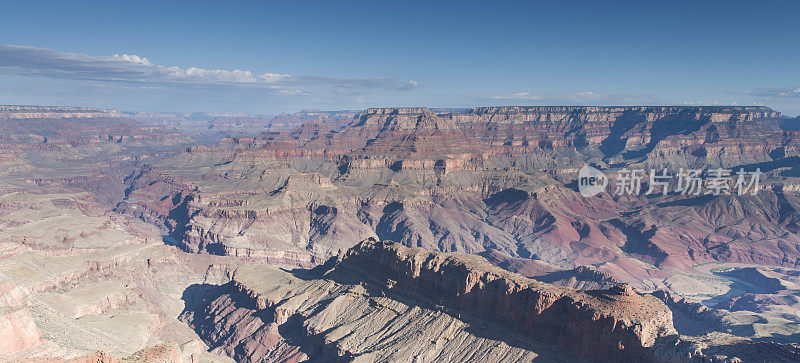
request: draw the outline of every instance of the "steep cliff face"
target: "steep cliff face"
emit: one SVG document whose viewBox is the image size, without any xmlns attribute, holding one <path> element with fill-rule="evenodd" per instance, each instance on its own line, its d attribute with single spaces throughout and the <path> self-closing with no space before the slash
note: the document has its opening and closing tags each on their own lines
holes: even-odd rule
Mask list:
<svg viewBox="0 0 800 363">
<path fill-rule="evenodd" d="M 648 156 L 654 152 L 663 154 L 672 153 L 672 159 L 687 158 L 703 145 L 721 142 L 719 148 L 725 148 L 725 140 L 736 139 L 752 148 L 748 154 L 748 162 L 763 161 L 770 150 L 779 147 L 778 143 L 768 144 L 761 138 L 779 130 L 780 114 L 764 107 L 550 107 L 479 107 L 460 112 L 438 113 L 422 108 L 386 109 L 369 109 L 362 114 L 358 122 L 345 133 L 333 136 L 345 144 L 359 145 L 354 135 L 367 141 L 365 153 L 369 155 L 391 155 L 388 150 L 401 151 L 397 156 L 439 157 L 463 153 L 477 153 L 486 156 L 564 149 L 585 149 L 608 158 L 623 157 L 627 159 Z M 737 151 L 724 149 L 713 163 L 727 165 L 743 161 L 726 159 Z M 413 138 L 402 137 L 412 134 Z"/>
<path fill-rule="evenodd" d="M 208 357 L 203 344 L 193 332 L 176 318 L 182 307 L 179 297 L 187 285 L 218 277 L 209 262 L 190 259 L 210 257 L 187 254 L 164 244 L 157 229 L 134 218 L 114 213 L 106 206 L 95 201 L 91 193 L 54 182 L 28 182 L 17 179 L 31 174 L 17 175 L 14 170 L 0 170 L 0 362 L 119 362 L 116 357 L 163 362 L 189 361 Z M 91 169 L 98 160 L 93 160 L 78 169 L 71 169 L 72 163 L 50 172 L 53 178 L 66 176 L 72 178 Z M 224 264 L 225 257 L 216 259 L 213 263 Z M 163 349 L 155 349 L 153 345 L 164 345 Z M 218 276 L 224 278 L 224 271 Z"/>
<path fill-rule="evenodd" d="M 0 317 L 0 356 L 10 355 L 28 350 L 42 343 L 41 334 L 27 309 L 18 306 L 9 308 L 4 306 L 5 310 Z"/>
<path fill-rule="evenodd" d="M 108 115 L 102 118 L 78 117 L 82 110 L 56 118 L 0 117 L 0 350 L 0 360 L 46 357 L 114 361 L 118 357 L 170 360 L 208 358 L 205 346 L 188 327 L 173 318 L 180 313 L 215 351 L 244 361 L 317 359 L 422 361 L 639 360 L 797 360 L 798 345 L 783 343 L 799 337 L 800 255 L 800 133 L 774 130 L 778 114 L 761 107 L 510 107 L 440 110 L 420 108 L 373 109 L 357 114 L 309 113 L 275 119 L 303 124 L 290 131 L 226 138 L 217 146 L 185 144 L 185 135 L 171 128 Z M 576 191 L 575 175 L 587 163 L 613 173 L 621 168 L 678 167 L 760 168 L 764 173 L 759 195 L 618 197 L 606 192 L 588 199 Z M 317 270 L 288 272 L 267 266 L 239 268 L 229 283 L 234 266 L 269 263 L 307 267 L 330 261 Z M 669 290 L 641 297 L 637 291 Z M 129 216 L 163 227 L 162 232 Z M 238 127 L 219 118 L 219 127 Z"/>
<path fill-rule="evenodd" d="M 784 120 L 781 124 L 782 129 L 783 129 L 787 131 L 800 131 L 800 116 L 797 117 L 793 119 L 789 118 L 788 118 Z"/>
<path fill-rule="evenodd" d="M 478 257 L 458 254 L 438 254 L 368 239 L 325 265 L 330 269 L 322 275 L 293 275 L 267 267 L 238 269 L 230 285 L 195 287 L 201 298 L 187 297 L 187 309 L 182 316 L 213 346 L 241 360 L 317 358 L 333 355 L 347 359 L 389 360 L 488 359 L 526 360 L 534 357 L 561 360 L 575 354 L 593 362 L 621 359 L 654 360 L 649 350 L 660 338 L 675 334 L 671 313 L 659 299 L 637 294 L 624 284 L 606 291 L 580 292 L 531 280 L 495 267 Z"/>
<path fill-rule="evenodd" d="M 505 107 L 441 110 L 422 108 L 373 108 L 354 116 L 347 127 L 333 128 L 312 122 L 289 133 L 268 133 L 244 143 L 190 149 L 172 159 L 149 166 L 129 179 L 128 197 L 117 209 L 165 222 L 175 240 L 188 251 L 235 255 L 305 266 L 318 263 L 366 237 L 378 237 L 432 250 L 477 253 L 497 251 L 508 258 L 530 258 L 563 270 L 594 263 L 604 272 L 634 271 L 620 280 L 637 283 L 647 269 L 638 260 L 661 267 L 684 269 L 710 261 L 766 262 L 795 266 L 794 251 L 787 260 L 774 251 L 795 250 L 797 197 L 792 185 L 800 137 L 777 129 L 780 115 L 766 107 Z M 746 200 L 705 197 L 690 201 L 678 194 L 657 200 L 616 198 L 605 194 L 587 199 L 577 193 L 572 183 L 580 167 L 589 163 L 615 169 L 623 168 L 758 167 L 767 172 L 764 183 L 787 192 L 767 193 Z M 750 235 L 723 225 L 727 223 L 750 229 Z M 791 233 L 782 237 L 789 247 L 774 239 L 783 231 Z M 747 212 L 744 203 L 764 212 Z"/>
<path fill-rule="evenodd" d="M 422 296 L 440 305 L 506 324 L 540 340 L 563 347 L 590 359 L 606 360 L 647 356 L 643 348 L 652 346 L 658 338 L 675 333 L 672 323 L 672 314 L 661 302 L 653 298 L 639 295 L 626 285 L 619 285 L 611 289 L 591 292 L 580 292 L 527 279 L 493 266 L 481 258 L 461 255 L 436 254 L 419 249 L 410 249 L 394 243 L 366 240 L 344 253 L 331 275 L 336 276 L 337 271 L 349 270 L 382 285 L 388 284 L 388 290 Z"/>
</svg>

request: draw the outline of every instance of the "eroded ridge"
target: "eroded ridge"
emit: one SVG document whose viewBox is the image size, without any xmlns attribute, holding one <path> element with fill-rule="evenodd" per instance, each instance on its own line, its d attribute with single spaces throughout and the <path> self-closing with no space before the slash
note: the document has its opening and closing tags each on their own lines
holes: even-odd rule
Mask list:
<svg viewBox="0 0 800 363">
<path fill-rule="evenodd" d="M 664 303 L 651 296 L 641 296 L 625 284 L 606 290 L 581 292 L 536 281 L 496 268 L 480 257 L 454 253 L 440 253 L 367 239 L 315 270 L 290 273 L 267 266 L 239 268 L 230 283 L 220 286 L 195 286 L 187 298 L 187 309 L 182 316 L 209 344 L 239 360 L 320 358 L 333 355 L 347 359 L 384 360 L 443 359 L 461 361 L 467 359 L 520 361 L 537 357 L 553 360 L 585 359 L 599 361 L 626 359 L 653 360 L 649 348 L 661 337 L 675 335 L 671 313 Z"/>
</svg>

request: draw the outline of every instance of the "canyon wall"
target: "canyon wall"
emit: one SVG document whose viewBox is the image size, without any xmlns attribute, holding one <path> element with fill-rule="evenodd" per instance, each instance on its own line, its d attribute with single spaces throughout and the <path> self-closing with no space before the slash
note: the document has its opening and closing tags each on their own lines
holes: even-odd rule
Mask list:
<svg viewBox="0 0 800 363">
<path fill-rule="evenodd" d="M 654 361 L 650 348 L 660 339 L 675 335 L 671 313 L 659 299 L 637 294 L 624 284 L 609 290 L 580 292 L 535 281 L 497 268 L 478 257 L 459 254 L 440 254 L 367 239 L 308 275 L 292 275 L 269 267 L 237 269 L 231 284 L 196 288 L 207 295 L 189 302 L 183 316 L 210 345 L 244 361 L 254 361 L 258 357 L 293 359 L 297 357 L 318 358 L 334 355 L 346 360 L 464 359 L 469 358 L 525 360 L 537 357 L 552 360 L 569 360 L 572 353 L 590 361 L 633 359 L 640 361 Z M 345 324 L 349 333 L 338 334 Z"/>
<path fill-rule="evenodd" d="M 270 132 L 251 139 L 226 142 L 217 147 L 193 147 L 163 162 L 150 164 L 127 178 L 127 197 L 116 208 L 165 225 L 172 237 L 187 251 L 230 255 L 305 266 L 317 264 L 369 236 L 433 250 L 478 253 L 497 251 L 509 258 L 523 258 L 541 261 L 559 269 L 600 263 L 604 272 L 636 271 L 621 280 L 633 283 L 643 270 L 631 257 L 661 267 L 684 269 L 694 264 L 723 260 L 796 266 L 794 252 L 789 259 L 775 251 L 795 250 L 798 200 L 795 192 L 799 135 L 779 128 L 780 114 L 765 107 L 614 107 L 551 106 L 545 107 L 502 107 L 443 110 L 420 108 L 371 108 L 353 117 L 346 127 L 313 120 L 290 132 Z M 604 193 L 592 199 L 578 195 L 574 182 L 579 168 L 590 163 L 611 172 L 624 168 L 760 168 L 764 173 L 764 189 L 757 197 L 693 199 L 675 194 L 657 200 L 644 198 L 620 198 Z M 742 203 L 756 207 L 759 212 L 736 207 Z M 751 230 L 751 234 L 737 233 L 730 228 Z"/>
</svg>

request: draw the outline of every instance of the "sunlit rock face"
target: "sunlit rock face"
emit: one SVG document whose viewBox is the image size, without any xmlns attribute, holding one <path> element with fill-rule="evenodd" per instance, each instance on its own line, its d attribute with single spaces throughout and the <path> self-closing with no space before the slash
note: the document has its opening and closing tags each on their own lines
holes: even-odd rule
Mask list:
<svg viewBox="0 0 800 363">
<path fill-rule="evenodd" d="M 216 116 L 209 118 L 129 114 L 94 109 L 27 106 L 0 114 L 0 359 L 194 361 L 236 359 L 241 361 L 322 359 L 490 361 L 513 360 L 683 361 L 687 360 L 754 361 L 797 360 L 800 239 L 800 155 L 799 134 L 786 128 L 786 119 L 764 107 L 498 107 L 463 109 L 389 108 L 336 112 L 309 111 L 274 117 Z M 698 168 L 761 169 L 760 190 L 754 195 L 615 195 L 613 181 L 595 197 L 581 196 L 575 177 L 587 164 L 610 176 L 622 169 Z"/>
<path fill-rule="evenodd" d="M 664 268 L 685 269 L 697 263 L 721 260 L 794 266 L 798 259 L 774 253 L 794 249 L 799 237 L 792 230 L 797 228 L 797 193 L 791 192 L 793 163 L 798 157 L 798 135 L 780 130 L 781 115 L 765 107 L 483 107 L 445 111 L 423 108 L 371 108 L 353 116 L 348 124 L 310 121 L 290 133 L 265 133 L 244 143 L 189 149 L 174 157 L 149 165 L 127 180 L 128 196 L 116 209 L 164 224 L 178 244 L 187 251 L 239 256 L 304 266 L 314 265 L 365 238 L 376 237 L 432 250 L 477 253 L 499 252 L 504 260 L 516 258 L 533 259 L 560 269 L 600 263 L 603 271 L 630 271 L 623 280 L 631 282 L 648 269 L 636 260 Z M 700 198 L 679 202 L 686 197 L 672 195 L 660 199 L 620 198 L 604 193 L 591 199 L 580 196 L 572 184 L 579 168 L 589 163 L 605 168 L 730 168 L 760 166 L 771 178 L 763 192 L 754 197 Z M 734 232 L 740 228 L 749 230 L 750 235 Z"/>
<path fill-rule="evenodd" d="M 494 266 L 482 257 L 457 253 L 430 252 L 420 248 L 408 248 L 392 242 L 367 239 L 315 269 L 288 271 L 265 265 L 237 269 L 227 284 L 201 284 L 190 286 L 184 295 L 186 307 L 181 316 L 216 352 L 223 352 L 239 361 L 254 362 L 263 359 L 281 361 L 329 360 L 379 361 L 440 360 L 475 361 L 604 361 L 615 360 L 648 362 L 671 361 L 769 361 L 796 358 L 799 352 L 796 344 L 756 341 L 732 334 L 717 332 L 702 334 L 703 329 L 725 331 L 733 325 L 725 319 L 724 310 L 711 309 L 676 298 L 663 291 L 644 296 L 626 284 L 615 284 L 607 289 L 580 291 L 530 279 Z"/>
<path fill-rule="evenodd" d="M 670 310 L 656 297 L 638 295 L 627 285 L 586 293 L 531 280 L 495 267 L 479 257 L 460 254 L 429 253 L 419 248 L 412 249 L 396 244 L 367 239 L 309 275 L 295 275 L 268 266 L 237 269 L 233 282 L 221 286 L 199 285 L 189 288 L 198 292 L 198 298 L 189 302 L 182 316 L 205 338 L 239 360 L 254 361 L 266 356 L 276 359 L 329 359 L 332 355 L 343 359 L 406 360 L 422 357 L 429 359 L 516 359 L 581 360 L 604 361 L 610 359 L 654 360 L 651 349 L 658 340 L 676 335 Z M 489 321 L 498 326 L 489 329 Z"/>
</svg>

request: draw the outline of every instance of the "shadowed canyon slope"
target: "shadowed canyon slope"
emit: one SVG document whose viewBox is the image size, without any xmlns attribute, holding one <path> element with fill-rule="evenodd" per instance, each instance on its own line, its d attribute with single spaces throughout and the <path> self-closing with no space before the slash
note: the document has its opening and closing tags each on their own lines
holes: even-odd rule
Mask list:
<svg viewBox="0 0 800 363">
<path fill-rule="evenodd" d="M 376 237 L 433 250 L 478 253 L 496 251 L 510 258 L 533 259 L 557 268 L 604 264 L 608 270 L 643 271 L 642 262 L 660 267 L 683 269 L 695 264 L 715 261 L 750 262 L 791 267 L 797 266 L 798 224 L 798 133 L 779 130 L 780 115 L 765 107 L 483 107 L 441 114 L 424 108 L 366 110 L 345 126 L 329 129 L 307 124 L 292 132 L 262 134 L 260 138 L 228 141 L 215 148 L 191 148 L 177 156 L 141 168 L 127 180 L 130 193 L 117 209 L 168 226 L 171 236 L 187 250 L 248 257 L 307 265 L 318 263 L 366 237 Z M 757 196 L 685 198 L 679 195 L 655 198 L 580 197 L 573 185 L 578 168 L 589 163 L 612 168 L 760 167 L 771 179 Z"/>
<path fill-rule="evenodd" d="M 236 270 L 232 281 L 223 285 L 195 285 L 188 288 L 185 297 L 187 307 L 182 316 L 208 344 L 240 361 L 346 360 L 359 361 L 647 361 L 736 360 L 770 361 L 796 358 L 797 347 L 777 344 L 761 344 L 729 337 L 719 337 L 712 349 L 695 337 L 679 336 L 673 326 L 672 310 L 656 296 L 640 295 L 624 283 L 605 290 L 578 291 L 532 280 L 493 266 L 480 257 L 453 253 L 431 253 L 421 249 L 368 239 L 314 270 L 283 271 L 270 266 L 244 267 Z"/>
<path fill-rule="evenodd" d="M 792 123 L 767 107 L 482 107 L 467 109 L 387 108 L 337 112 L 312 111 L 269 117 L 124 114 L 111 110 L 33 106 L 1 106 L 0 115 L 0 297 L 0 360 L 61 359 L 211 361 L 232 358 L 239 361 L 356 360 L 551 360 L 734 361 L 797 360 L 800 331 L 800 134 L 786 125 Z M 764 172 L 756 195 L 615 195 L 613 183 L 597 196 L 584 198 L 577 190 L 577 170 L 590 164 L 610 174 L 622 169 L 739 168 Z"/>
<path fill-rule="evenodd" d="M 456 254 L 437 254 L 366 239 L 345 254 L 331 260 L 329 270 L 321 268 L 308 274 L 284 272 L 271 267 L 243 268 L 236 271 L 232 282 L 221 286 L 196 286 L 209 292 L 202 300 L 190 302 L 184 316 L 199 333 L 213 343 L 224 345 L 237 359 L 250 360 L 267 352 L 286 354 L 324 355 L 332 354 L 357 360 L 433 361 L 440 360 L 529 360 L 537 357 L 547 360 L 574 360 L 573 353 L 594 360 L 631 358 L 653 359 L 648 350 L 660 338 L 675 334 L 669 309 L 656 297 L 639 295 L 624 287 L 585 293 L 537 282 L 492 266 L 479 257 Z M 251 317 L 262 316 L 263 325 L 253 322 Z M 232 330 L 238 333 L 233 336 L 225 333 Z"/>
</svg>

